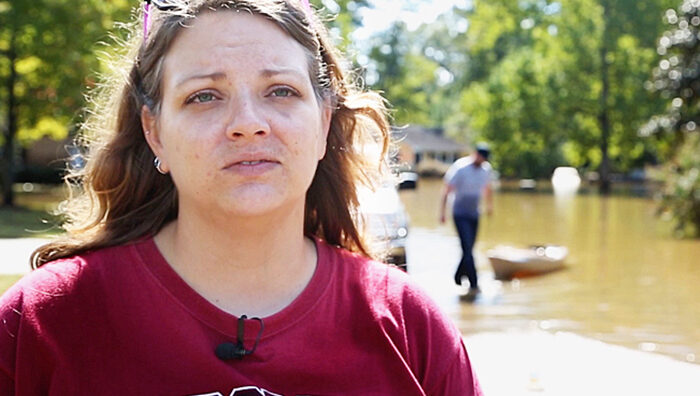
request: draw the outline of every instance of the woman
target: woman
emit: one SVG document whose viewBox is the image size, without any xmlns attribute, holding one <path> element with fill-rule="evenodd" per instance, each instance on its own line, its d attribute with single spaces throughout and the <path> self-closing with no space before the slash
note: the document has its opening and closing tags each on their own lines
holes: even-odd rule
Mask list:
<svg viewBox="0 0 700 396">
<path fill-rule="evenodd" d="M 372 261 L 355 223 L 356 185 L 373 183 L 381 174 L 379 165 L 354 148 L 377 141 L 386 148 L 388 126 L 380 97 L 360 92 L 347 81 L 324 29 L 310 8 L 292 0 L 193 0 L 158 3 L 148 11 L 144 37 L 137 37 L 137 52 L 124 79 L 102 95 L 116 98 L 113 112 L 105 101 L 85 127 L 85 135 L 93 138 L 87 167 L 77 175 L 83 193 L 67 201 L 67 236 L 38 249 L 33 256 L 34 270 L 3 296 L 1 314 L 5 329 L 0 335 L 0 383 L 4 394 L 101 394 L 225 395 L 230 394 L 331 395 L 471 395 L 480 393 L 459 332 L 400 271 Z"/>
</svg>

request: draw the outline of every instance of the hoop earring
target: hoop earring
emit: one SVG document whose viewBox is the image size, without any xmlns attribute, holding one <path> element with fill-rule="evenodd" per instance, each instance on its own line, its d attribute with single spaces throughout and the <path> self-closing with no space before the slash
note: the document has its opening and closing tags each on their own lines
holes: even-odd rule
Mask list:
<svg viewBox="0 0 700 396">
<path fill-rule="evenodd" d="M 156 156 L 154 159 L 153 164 L 156 169 L 159 173 L 164 175 L 168 173 L 161 168 L 162 164 L 160 158 Z"/>
</svg>

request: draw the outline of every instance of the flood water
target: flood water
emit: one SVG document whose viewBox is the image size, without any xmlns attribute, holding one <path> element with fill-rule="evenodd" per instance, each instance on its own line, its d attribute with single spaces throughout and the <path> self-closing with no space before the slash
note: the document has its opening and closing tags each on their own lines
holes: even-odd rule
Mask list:
<svg viewBox="0 0 700 396">
<path fill-rule="evenodd" d="M 412 220 L 408 243 L 408 270 L 453 318 L 465 335 L 481 332 L 539 329 L 551 332 L 566 331 L 639 350 L 663 354 L 682 361 L 700 364 L 700 240 L 677 240 L 670 236 L 667 225 L 655 216 L 655 203 L 647 198 L 588 195 L 556 196 L 550 193 L 499 192 L 494 195 L 494 214 L 481 220 L 475 252 L 482 293 L 474 303 L 461 302 L 451 277 L 461 254 L 458 238 L 451 222 L 438 224 L 438 208 L 441 180 L 421 179 L 417 190 L 402 190 L 400 194 Z M 500 243 L 521 246 L 544 243 L 565 245 L 570 250 L 565 269 L 549 274 L 510 281 L 496 281 L 485 253 Z"/>
</svg>

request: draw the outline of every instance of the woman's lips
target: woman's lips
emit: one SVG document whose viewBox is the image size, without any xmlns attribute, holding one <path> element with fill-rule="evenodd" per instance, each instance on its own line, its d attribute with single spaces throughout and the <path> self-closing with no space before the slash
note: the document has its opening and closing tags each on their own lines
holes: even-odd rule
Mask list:
<svg viewBox="0 0 700 396">
<path fill-rule="evenodd" d="M 235 162 L 227 166 L 225 170 L 229 171 L 242 176 L 259 176 L 276 168 L 280 163 L 276 161 L 264 159 L 259 160 L 244 160 Z"/>
</svg>

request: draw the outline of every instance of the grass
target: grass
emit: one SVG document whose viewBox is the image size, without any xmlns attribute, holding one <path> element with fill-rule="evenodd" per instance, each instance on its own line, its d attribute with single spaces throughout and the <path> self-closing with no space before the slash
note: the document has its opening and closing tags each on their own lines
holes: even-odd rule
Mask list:
<svg viewBox="0 0 700 396">
<path fill-rule="evenodd" d="M 57 207 L 59 202 L 64 199 L 65 189 L 61 186 L 33 184 L 26 183 L 13 185 L 15 193 L 15 206 L 10 207 L 0 206 L 0 238 L 44 237 L 59 234 L 63 231 L 58 227 L 59 219 L 51 214 Z M 19 274 L 1 274 L 0 279 L 0 295 L 23 276 Z"/>
<path fill-rule="evenodd" d="M 46 211 L 34 210 L 18 207 L 0 207 L 0 238 L 40 237 L 44 237 L 61 233 L 62 231 L 58 226 L 58 219 Z"/>
<path fill-rule="evenodd" d="M 0 294 L 4 293 L 6 290 L 22 277 L 22 275 L 0 275 Z"/>
<path fill-rule="evenodd" d="M 15 185 L 15 206 L 9 207 L 0 207 L 0 238 L 43 237 L 59 234 L 62 232 L 58 225 L 60 219 L 51 214 L 56 208 L 64 196 L 65 191 L 62 186 L 42 185 L 26 183 L 22 185 Z"/>
</svg>

